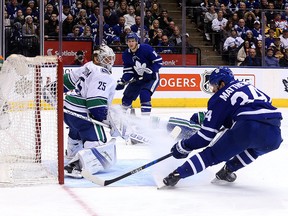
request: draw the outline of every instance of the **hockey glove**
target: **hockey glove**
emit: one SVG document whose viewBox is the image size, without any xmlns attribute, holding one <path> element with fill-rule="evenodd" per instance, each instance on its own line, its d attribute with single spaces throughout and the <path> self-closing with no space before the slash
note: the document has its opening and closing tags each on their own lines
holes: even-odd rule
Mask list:
<svg viewBox="0 0 288 216">
<path fill-rule="evenodd" d="M 207 113 L 204 112 L 199 112 L 195 113 L 191 116 L 190 121 L 192 123 L 199 124 L 200 126 L 203 122 L 205 118 L 205 114 Z"/>
<path fill-rule="evenodd" d="M 192 151 L 186 147 L 183 141 L 184 140 L 179 140 L 171 149 L 172 156 L 177 159 L 179 159 L 186 158 L 189 154 Z"/>
<path fill-rule="evenodd" d="M 125 82 L 121 77 L 121 79 L 117 81 L 116 91 L 117 90 L 123 90 L 125 86 Z"/>
</svg>

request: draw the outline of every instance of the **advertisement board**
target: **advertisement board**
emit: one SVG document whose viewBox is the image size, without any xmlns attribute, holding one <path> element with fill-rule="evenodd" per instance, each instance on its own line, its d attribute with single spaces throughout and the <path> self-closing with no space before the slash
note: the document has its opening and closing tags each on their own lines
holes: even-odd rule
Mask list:
<svg viewBox="0 0 288 216">
<path fill-rule="evenodd" d="M 170 67 L 163 67 L 160 71 L 160 84 L 153 96 L 152 102 L 154 107 L 164 107 L 168 106 L 181 107 L 206 107 L 208 100 L 212 95 L 209 89 L 209 73 L 215 68 L 197 67 L 173 67 L 173 71 Z M 248 82 L 254 85 L 269 95 L 273 100 L 274 105 L 284 107 L 288 107 L 288 69 L 256 68 L 237 68 L 230 68 L 234 73 L 236 79 Z M 112 75 L 116 82 L 122 75 L 123 71 L 123 67 L 113 67 Z M 120 103 L 124 91 L 116 91 L 114 103 Z M 63 71 L 68 72 L 75 69 L 75 67 L 65 67 Z M 139 106 L 139 101 L 137 101 L 134 106 Z"/>
</svg>

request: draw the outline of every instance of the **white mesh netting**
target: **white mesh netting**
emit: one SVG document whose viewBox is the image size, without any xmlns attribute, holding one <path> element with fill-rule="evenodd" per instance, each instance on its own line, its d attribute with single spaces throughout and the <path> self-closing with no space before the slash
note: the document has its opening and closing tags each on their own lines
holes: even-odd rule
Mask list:
<svg viewBox="0 0 288 216">
<path fill-rule="evenodd" d="M 41 56 L 33 58 L 29 58 L 19 55 L 12 55 L 6 59 L 0 72 L 0 168 L 0 186 L 19 185 L 50 183 L 58 182 L 58 164 L 57 121 L 57 109 L 43 100 L 43 90 L 46 82 L 57 81 L 57 56 Z"/>
</svg>

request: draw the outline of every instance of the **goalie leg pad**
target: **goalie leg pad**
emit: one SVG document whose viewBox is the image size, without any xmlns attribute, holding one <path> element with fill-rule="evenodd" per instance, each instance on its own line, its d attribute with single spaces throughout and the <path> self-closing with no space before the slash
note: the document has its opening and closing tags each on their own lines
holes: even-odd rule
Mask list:
<svg viewBox="0 0 288 216">
<path fill-rule="evenodd" d="M 73 158 L 76 154 L 77 152 L 83 149 L 83 142 L 80 140 L 75 140 L 69 137 L 68 136 L 68 140 L 66 153 L 66 157 L 69 159 Z"/>
<path fill-rule="evenodd" d="M 116 163 L 116 148 L 115 143 L 116 139 L 112 138 L 107 144 L 93 148 L 89 149 L 85 149 L 78 152 L 77 155 L 80 161 L 80 166 L 82 170 L 84 169 L 91 173 L 92 174 L 94 174 L 100 171 L 106 170 L 108 169 Z"/>
</svg>

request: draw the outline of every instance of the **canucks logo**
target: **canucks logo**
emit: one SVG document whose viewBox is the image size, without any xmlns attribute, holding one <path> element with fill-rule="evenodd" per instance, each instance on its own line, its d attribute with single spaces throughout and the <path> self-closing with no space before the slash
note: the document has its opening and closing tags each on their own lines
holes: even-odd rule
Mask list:
<svg viewBox="0 0 288 216">
<path fill-rule="evenodd" d="M 287 79 L 283 79 L 282 81 L 284 85 L 285 88 L 284 91 L 288 92 L 288 76 Z"/>
<path fill-rule="evenodd" d="M 201 74 L 201 83 L 200 87 L 202 91 L 210 94 L 212 93 L 209 87 L 209 78 L 212 71 L 205 70 L 203 74 Z"/>
</svg>

